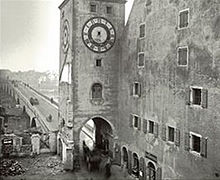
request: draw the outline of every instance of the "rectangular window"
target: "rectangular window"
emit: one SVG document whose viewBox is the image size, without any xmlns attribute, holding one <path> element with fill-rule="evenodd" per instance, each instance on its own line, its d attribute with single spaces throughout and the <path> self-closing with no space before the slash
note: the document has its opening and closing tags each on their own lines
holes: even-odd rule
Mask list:
<svg viewBox="0 0 220 180">
<path fill-rule="evenodd" d="M 200 152 L 201 146 L 200 148 L 201 138 L 199 136 L 193 135 L 192 136 L 192 148 L 191 146 L 192 151 L 194 151 L 200 153 Z"/>
<path fill-rule="evenodd" d="M 107 14 L 112 14 L 112 7 L 111 6 L 107 6 L 106 9 Z"/>
<path fill-rule="evenodd" d="M 208 108 L 208 90 L 204 88 L 195 86 L 191 86 L 191 87 L 186 88 L 186 97 L 185 95 L 186 101 L 186 105 L 194 105 L 201 106 L 203 108 Z"/>
<path fill-rule="evenodd" d="M 96 65 L 97 67 L 101 67 L 102 65 L 102 59 L 96 59 Z"/>
<path fill-rule="evenodd" d="M 201 152 L 201 147 L 202 143 L 201 145 L 202 140 L 202 136 L 198 134 L 191 132 L 190 133 L 190 150 L 192 151 L 200 154 Z"/>
<path fill-rule="evenodd" d="M 173 127 L 169 127 L 168 125 L 168 141 L 173 142 L 174 142 L 175 129 Z"/>
<path fill-rule="evenodd" d="M 181 66 L 187 66 L 188 62 L 188 47 L 187 46 L 185 47 L 179 47 L 178 50 L 178 58 L 177 56 L 178 60 L 178 65 Z"/>
<path fill-rule="evenodd" d="M 145 24 L 141 24 L 139 27 L 139 37 L 141 38 L 145 37 Z"/>
<path fill-rule="evenodd" d="M 202 93 L 200 92 L 202 92 L 200 88 L 192 88 L 192 104 L 197 105 L 201 105 Z"/>
<path fill-rule="evenodd" d="M 179 29 L 185 28 L 188 27 L 189 21 L 189 9 L 185 9 L 187 10 L 183 10 L 179 12 L 179 21 L 178 19 L 179 25 Z"/>
<path fill-rule="evenodd" d="M 135 124 L 133 124 L 135 128 L 138 128 L 138 124 L 139 118 L 138 116 L 133 116 L 133 123 Z"/>
<path fill-rule="evenodd" d="M 152 133 L 153 135 L 154 131 L 154 122 L 149 120 L 149 133 Z"/>
<path fill-rule="evenodd" d="M 96 12 L 97 10 L 97 6 L 94 4 L 90 4 L 90 12 Z"/>
<path fill-rule="evenodd" d="M 141 95 L 141 84 L 139 82 L 135 82 L 133 85 L 133 95 L 138 96 L 140 97 Z"/>
<path fill-rule="evenodd" d="M 144 53 L 142 52 L 138 54 L 138 66 L 140 67 L 144 67 L 144 62 L 145 64 L 144 57 Z"/>
<path fill-rule="evenodd" d="M 203 137 L 199 134 L 192 132 L 188 133 L 187 131 L 185 134 L 185 150 L 190 151 L 190 152 L 198 154 L 205 158 L 207 158 L 207 151 L 208 139 L 207 137 Z"/>
</svg>

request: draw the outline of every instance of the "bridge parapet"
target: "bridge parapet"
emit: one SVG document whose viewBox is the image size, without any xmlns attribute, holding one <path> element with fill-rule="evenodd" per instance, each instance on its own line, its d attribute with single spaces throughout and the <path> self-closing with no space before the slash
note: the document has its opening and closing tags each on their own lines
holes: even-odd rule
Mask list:
<svg viewBox="0 0 220 180">
<path fill-rule="evenodd" d="M 28 88 L 29 88 L 40 96 L 44 98 L 49 101 L 50 101 L 50 103 L 55 105 L 55 107 L 56 105 L 58 109 L 58 103 L 50 98 L 50 97 L 47 96 L 38 91 L 29 85 L 26 85 L 24 82 L 23 84 L 24 86 Z"/>
<path fill-rule="evenodd" d="M 42 128 L 43 131 L 45 132 L 49 132 L 50 130 L 46 124 L 44 123 L 44 119 L 45 119 L 37 109 L 38 108 L 33 107 L 29 101 L 30 100 L 26 98 L 17 88 L 13 87 L 13 85 L 12 84 L 8 85 L 14 90 L 14 92 L 19 98 L 20 103 L 24 103 L 22 104 L 25 105 L 26 109 L 26 112 L 32 117 L 36 117 L 39 123 Z"/>
</svg>

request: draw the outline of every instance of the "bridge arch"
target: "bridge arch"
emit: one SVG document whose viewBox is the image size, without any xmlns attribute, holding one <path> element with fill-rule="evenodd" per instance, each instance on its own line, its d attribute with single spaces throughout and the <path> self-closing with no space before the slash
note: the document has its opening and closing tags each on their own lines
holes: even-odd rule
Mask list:
<svg viewBox="0 0 220 180">
<path fill-rule="evenodd" d="M 36 117 L 33 117 L 31 120 L 31 128 L 37 127 L 36 121 Z"/>
</svg>

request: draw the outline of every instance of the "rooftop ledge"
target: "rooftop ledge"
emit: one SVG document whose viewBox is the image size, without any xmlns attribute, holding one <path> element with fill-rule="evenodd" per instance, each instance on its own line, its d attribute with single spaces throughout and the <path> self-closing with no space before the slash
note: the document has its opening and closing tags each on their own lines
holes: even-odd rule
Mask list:
<svg viewBox="0 0 220 180">
<path fill-rule="evenodd" d="M 92 1 L 99 1 L 106 2 L 117 3 L 124 4 L 128 1 L 126 0 L 89 0 Z M 59 7 L 59 9 L 60 9 L 70 0 L 64 0 Z M 73 0 L 73 1 L 74 1 L 75 0 Z"/>
</svg>

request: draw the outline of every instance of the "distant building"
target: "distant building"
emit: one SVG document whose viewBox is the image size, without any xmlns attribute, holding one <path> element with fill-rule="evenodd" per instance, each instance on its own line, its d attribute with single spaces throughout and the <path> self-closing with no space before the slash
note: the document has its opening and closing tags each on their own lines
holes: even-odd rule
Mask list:
<svg viewBox="0 0 220 180">
<path fill-rule="evenodd" d="M 10 75 L 11 75 L 11 71 L 6 69 L 0 69 L 0 80 L 5 80 L 9 79 Z"/>
<path fill-rule="evenodd" d="M 220 105 L 220 1 L 216 0 L 211 1 L 203 0 L 184 1 L 174 0 L 135 0 L 127 25 L 124 26 L 124 0 L 88 0 L 84 1 L 78 0 L 65 0 L 60 7 L 61 30 L 59 91 L 60 95 L 59 104 L 60 133 L 58 139 L 59 152 L 68 168 L 74 169 L 77 162 L 80 146 L 80 131 L 86 122 L 92 119 L 96 127 L 96 144 L 101 150 L 104 140 L 108 141 L 108 150 L 117 165 L 127 162 L 128 172 L 142 180 L 149 179 L 190 179 L 195 178 L 202 179 L 207 178 L 211 179 L 220 177 Z"/>
</svg>

